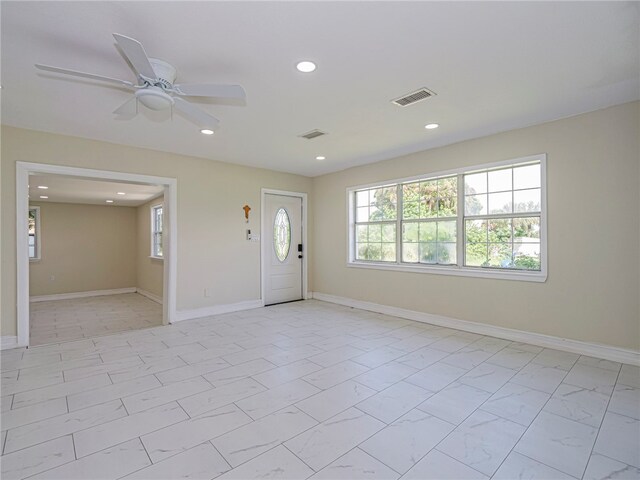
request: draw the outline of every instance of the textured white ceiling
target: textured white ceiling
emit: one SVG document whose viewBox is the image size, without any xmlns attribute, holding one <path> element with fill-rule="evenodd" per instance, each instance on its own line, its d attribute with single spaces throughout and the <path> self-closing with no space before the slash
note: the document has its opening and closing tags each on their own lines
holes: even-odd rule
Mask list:
<svg viewBox="0 0 640 480">
<path fill-rule="evenodd" d="M 564 117 L 640 98 L 639 2 L 137 2 L 1 2 L 1 44 L 2 122 L 10 125 L 108 141 L 312 176 L 445 144 Z M 178 82 L 240 83 L 248 91 L 245 106 L 195 100 L 199 105 L 222 121 L 219 131 L 212 137 L 202 136 L 196 127 L 178 115 L 145 110 L 131 121 L 116 120 L 111 112 L 128 98 L 129 92 L 88 80 L 65 78 L 35 70 L 33 63 L 42 63 L 130 80 L 135 76 L 114 46 L 114 31 L 141 40 L 149 55 L 169 61 L 178 69 Z M 436 92 L 438 96 L 404 109 L 391 104 L 389 100 L 424 86 Z M 299 74 L 293 66 L 300 59 L 314 60 L 319 68 L 312 74 Z M 299 139 L 297 135 L 318 128 L 330 134 L 314 140 Z M 438 130 L 424 130 L 425 123 L 441 123 Z M 318 154 L 328 157 L 323 162 L 314 159 Z"/>
<path fill-rule="evenodd" d="M 33 202 L 47 202 L 93 204 L 100 205 L 125 206 L 133 207 L 141 205 L 162 194 L 164 190 L 163 186 L 95 180 L 71 176 L 47 174 L 31 174 L 29 178 L 29 199 Z M 105 200 L 113 200 L 112 204 L 107 204 Z M 46 186 L 48 189 L 39 189 L 38 186 Z M 124 192 L 126 195 L 118 195 L 117 192 Z M 40 196 L 47 196 L 47 199 L 41 199 Z"/>
</svg>

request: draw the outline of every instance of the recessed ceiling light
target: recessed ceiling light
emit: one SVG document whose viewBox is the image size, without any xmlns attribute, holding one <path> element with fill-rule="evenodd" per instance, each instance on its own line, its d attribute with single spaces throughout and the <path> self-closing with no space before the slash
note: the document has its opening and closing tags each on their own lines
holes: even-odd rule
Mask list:
<svg viewBox="0 0 640 480">
<path fill-rule="evenodd" d="M 435 129 L 439 127 L 439 124 L 435 123 L 432 123 L 425 125 L 425 128 L 428 129 Z"/>
<path fill-rule="evenodd" d="M 39 185 L 37 188 L 40 189 L 45 189 L 45 190 L 49 188 L 48 186 Z"/>
<path fill-rule="evenodd" d="M 111 200 L 106 200 L 106 203 L 112 203 L 115 201 Z"/>
<path fill-rule="evenodd" d="M 317 155 L 316 160 L 324 160 L 327 158 L 324 156 L 318 156 Z"/>
<path fill-rule="evenodd" d="M 117 192 L 117 195 L 124 195 L 127 193 L 123 192 Z"/>
<path fill-rule="evenodd" d="M 210 129 L 200 129 L 201 133 L 207 135 L 213 135 L 214 133 L 214 131 Z"/>
<path fill-rule="evenodd" d="M 41 196 L 39 198 L 43 199 L 47 199 L 50 197 L 46 196 Z"/>
<path fill-rule="evenodd" d="M 302 61 L 298 63 L 297 63 L 296 67 L 298 71 L 305 73 L 309 73 L 314 71 L 316 68 L 316 64 L 310 61 Z"/>
</svg>

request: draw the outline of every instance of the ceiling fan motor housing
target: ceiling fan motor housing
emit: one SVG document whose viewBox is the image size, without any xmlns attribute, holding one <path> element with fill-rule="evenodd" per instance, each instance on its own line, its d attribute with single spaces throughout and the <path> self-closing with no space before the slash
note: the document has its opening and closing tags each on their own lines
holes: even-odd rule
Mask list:
<svg viewBox="0 0 640 480">
<path fill-rule="evenodd" d="M 136 90 L 135 95 L 140 102 L 147 107 L 153 110 L 164 110 L 170 108 L 174 103 L 174 99 L 160 87 L 154 86 L 150 86 Z"/>
</svg>

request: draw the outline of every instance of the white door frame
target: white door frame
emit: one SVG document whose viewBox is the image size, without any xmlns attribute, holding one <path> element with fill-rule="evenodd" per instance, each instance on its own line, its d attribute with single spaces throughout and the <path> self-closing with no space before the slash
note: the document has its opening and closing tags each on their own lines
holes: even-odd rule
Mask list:
<svg viewBox="0 0 640 480">
<path fill-rule="evenodd" d="M 17 244 L 16 248 L 17 258 L 17 342 L 19 347 L 29 346 L 29 264 L 28 241 L 28 186 L 30 173 L 67 175 L 88 178 L 124 181 L 164 186 L 164 203 L 163 220 L 168 232 L 163 236 L 164 248 L 168 255 L 164 260 L 163 297 L 163 324 L 172 323 L 176 318 L 177 244 L 177 180 L 173 178 L 64 166 L 18 161 L 16 165 L 16 234 Z"/>
<path fill-rule="evenodd" d="M 309 254 L 307 236 L 307 193 L 286 191 L 262 188 L 261 191 L 261 252 L 261 301 L 263 306 L 265 306 L 266 270 L 265 263 L 268 256 L 266 251 L 265 232 L 265 197 L 267 194 L 287 196 L 300 198 L 302 201 L 302 234 L 303 254 L 302 275 L 302 295 L 305 300 L 309 298 L 308 289 L 308 258 Z"/>
</svg>

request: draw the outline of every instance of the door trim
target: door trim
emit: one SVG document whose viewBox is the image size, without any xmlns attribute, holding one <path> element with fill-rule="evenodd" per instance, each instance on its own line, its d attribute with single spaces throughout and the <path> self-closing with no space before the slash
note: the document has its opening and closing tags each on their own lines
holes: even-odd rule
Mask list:
<svg viewBox="0 0 640 480">
<path fill-rule="evenodd" d="M 16 165 L 16 226 L 17 290 L 16 294 L 17 312 L 17 347 L 29 347 L 29 266 L 28 243 L 28 187 L 29 173 L 41 173 L 58 174 L 95 179 L 116 180 L 147 184 L 160 185 L 164 187 L 164 201 L 166 210 L 164 220 L 167 229 L 166 244 L 167 256 L 164 261 L 163 284 L 163 326 L 172 323 L 176 320 L 177 278 L 177 180 L 173 178 L 66 166 L 18 161 Z"/>
<path fill-rule="evenodd" d="M 307 193 L 278 190 L 263 188 L 261 190 L 261 205 L 260 226 L 261 235 L 260 239 L 261 249 L 260 261 L 261 295 L 261 300 L 262 306 L 265 306 L 265 293 L 266 282 L 265 276 L 266 272 L 265 263 L 267 257 L 265 237 L 265 198 L 267 194 L 295 197 L 301 199 L 302 203 L 302 220 L 301 224 L 302 232 L 303 256 L 302 273 L 302 295 L 305 300 L 310 298 L 308 290 L 308 261 L 309 253 L 307 233 L 308 228 L 307 217 Z"/>
</svg>

